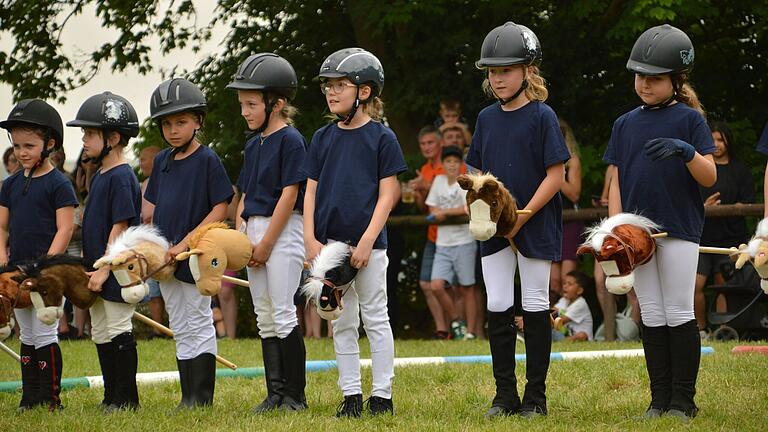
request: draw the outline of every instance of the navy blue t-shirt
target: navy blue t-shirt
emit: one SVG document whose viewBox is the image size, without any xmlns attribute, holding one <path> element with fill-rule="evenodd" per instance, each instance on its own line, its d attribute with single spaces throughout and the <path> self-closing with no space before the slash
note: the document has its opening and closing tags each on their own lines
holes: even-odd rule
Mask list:
<svg viewBox="0 0 768 432">
<path fill-rule="evenodd" d="M 57 169 L 39 177 L 33 177 L 26 195 L 22 195 L 26 178 L 22 169 L 5 180 L 0 191 L 0 204 L 9 210 L 9 245 L 10 249 L 9 264 L 14 264 L 26 260 L 33 260 L 47 253 L 57 232 L 56 215 L 57 209 L 70 206 L 77 208 L 78 204 L 73 187 L 69 179 Z"/>
<path fill-rule="evenodd" d="M 555 112 L 543 102 L 531 102 L 514 111 L 503 111 L 499 102 L 487 107 L 480 112 L 466 162 L 473 167 L 496 176 L 506 187 L 517 201 L 518 208 L 524 208 L 532 198 L 546 176 L 546 168 L 564 162 L 570 158 Z M 514 238 L 515 243 L 522 255 L 528 258 L 556 261 L 561 260 L 562 240 L 562 205 L 560 194 L 556 195 L 525 223 Z M 493 237 L 481 244 L 481 256 L 489 256 L 509 246 L 509 240 L 499 237 Z"/>
<path fill-rule="evenodd" d="M 295 127 L 287 126 L 267 136 L 263 142 L 260 134 L 247 141 L 245 148 L 244 164 L 238 182 L 238 186 L 245 195 L 244 210 L 240 216 L 247 221 L 250 216 L 271 216 L 282 193 L 282 188 L 296 184 L 301 183 L 300 190 L 294 209 L 300 211 L 303 207 L 303 193 L 306 177 L 302 172 L 306 151 L 306 141 Z"/>
<path fill-rule="evenodd" d="M 98 171 L 92 179 L 83 217 L 82 233 L 83 255 L 87 263 L 91 265 L 104 255 L 113 225 L 124 221 L 128 221 L 128 226 L 135 226 L 140 224 L 141 202 L 141 190 L 137 179 L 133 171 L 128 164 L 121 164 L 105 172 Z M 114 302 L 124 302 L 120 292 L 121 288 L 111 271 L 109 277 L 102 286 L 101 296 L 106 300 Z"/>
<path fill-rule="evenodd" d="M 767 122 L 763 130 L 760 138 L 757 145 L 757 151 L 763 154 L 768 156 L 768 124 Z"/>
<path fill-rule="evenodd" d="M 694 146 L 697 152 L 703 155 L 714 153 L 715 148 L 711 132 L 701 114 L 683 103 L 678 103 L 661 109 L 643 109 L 639 107 L 621 116 L 615 121 L 610 139 L 603 160 L 618 167 L 622 209 L 624 212 L 639 213 L 657 223 L 672 237 L 699 243 L 704 223 L 704 210 L 698 184 L 690 173 L 682 159 L 674 157 L 654 162 L 645 154 L 644 145 L 649 140 L 663 137 L 680 139 Z"/>
<path fill-rule="evenodd" d="M 307 177 L 318 182 L 315 198 L 315 238 L 324 244 L 330 239 L 356 245 L 370 224 L 378 198 L 380 180 L 401 173 L 407 169 L 399 143 L 393 131 L 380 123 L 372 120 L 360 127 L 352 130 L 342 129 L 335 123 L 327 125 L 316 131 L 310 144 L 303 171 Z M 387 249 L 386 230 L 385 226 L 374 242 L 373 249 Z"/>
<path fill-rule="evenodd" d="M 153 222 L 161 231 L 165 238 L 174 245 L 180 241 L 200 223 L 217 204 L 224 202 L 229 203 L 234 193 L 226 172 L 221 161 L 215 152 L 203 144 L 195 152 L 183 159 L 173 161 L 170 169 L 166 171 L 165 167 L 171 152 L 170 148 L 163 149 L 155 158 L 153 170 L 143 197 L 154 205 Z M 179 262 L 174 276 L 179 280 L 189 283 L 195 283 L 189 270 L 188 259 Z"/>
</svg>

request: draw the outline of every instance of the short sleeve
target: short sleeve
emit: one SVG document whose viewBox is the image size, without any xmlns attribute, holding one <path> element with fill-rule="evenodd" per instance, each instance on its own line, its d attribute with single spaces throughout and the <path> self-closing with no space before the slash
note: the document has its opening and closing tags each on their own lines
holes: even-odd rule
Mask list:
<svg viewBox="0 0 768 432">
<path fill-rule="evenodd" d="M 134 179 L 127 177 L 113 178 L 110 184 L 110 196 L 111 218 L 110 223 L 113 225 L 123 221 L 127 221 L 135 218 L 139 216 L 139 210 L 135 208 L 134 190 L 131 186 L 130 181 Z"/>
<path fill-rule="evenodd" d="M 482 139 L 480 118 L 478 118 L 470 147 L 467 154 L 465 162 L 468 165 L 480 171 L 484 170 L 483 169 L 481 156 L 482 152 Z"/>
<path fill-rule="evenodd" d="M 544 149 L 543 158 L 545 167 L 549 167 L 556 164 L 565 162 L 570 159 L 570 154 L 566 145 L 555 114 L 550 109 L 546 109 L 542 115 L 542 142 Z"/>
<path fill-rule="evenodd" d="M 169 153 L 165 152 L 160 152 L 154 159 L 153 163 L 154 169 L 153 169 L 149 179 L 147 181 L 147 185 L 143 197 L 149 202 L 154 205 L 158 204 L 157 203 L 158 189 L 159 188 L 158 179 L 160 172 L 164 166 L 162 159 L 163 155 Z"/>
<path fill-rule="evenodd" d="M 303 138 L 298 138 L 288 135 L 285 143 L 287 151 L 283 152 L 281 163 L 281 175 L 280 184 L 281 188 L 303 182 L 307 179 L 302 170 L 306 157 L 305 144 Z"/>
<path fill-rule="evenodd" d="M 384 137 L 384 138 L 379 149 L 378 158 L 378 179 L 380 180 L 395 175 L 399 174 L 407 170 L 407 167 L 399 143 L 395 137 Z"/>
<path fill-rule="evenodd" d="M 759 140 L 757 146 L 756 150 L 764 155 L 768 156 L 768 123 L 766 123 Z"/>
<path fill-rule="evenodd" d="M 586 302 L 583 298 L 579 298 L 570 305 L 569 306 L 566 311 L 566 316 L 575 323 L 582 323 L 587 318 L 591 315 L 589 308 Z"/>
<path fill-rule="evenodd" d="M 691 143 L 699 154 L 705 155 L 714 153 L 715 147 L 711 131 L 705 120 L 700 114 L 696 113 L 696 118 L 691 134 Z"/>
<path fill-rule="evenodd" d="M 443 176 L 439 175 L 434 180 L 431 186 L 426 199 L 425 204 L 432 207 L 437 206 L 438 202 L 438 197 L 441 191 L 440 191 L 442 183 Z"/>
<path fill-rule="evenodd" d="M 10 203 L 10 195 L 9 191 L 10 187 L 10 182 L 8 181 L 9 177 L 4 181 L 2 182 L 2 186 L 0 186 L 0 206 L 7 207 L 5 208 L 10 208 L 11 204 Z"/>
<path fill-rule="evenodd" d="M 74 187 L 68 179 L 64 178 L 57 186 L 54 191 L 53 201 L 56 209 L 59 209 L 65 207 L 77 207 L 79 204 L 74 191 Z"/>
<path fill-rule="evenodd" d="M 240 193 L 244 193 L 247 182 L 248 182 L 246 176 L 247 176 L 247 172 L 245 169 L 245 164 L 248 160 L 244 160 L 244 163 L 239 172 L 237 180 L 235 185 Z"/>
<path fill-rule="evenodd" d="M 302 169 L 303 175 L 309 179 L 317 181 L 320 176 L 321 167 L 319 161 L 319 149 L 320 145 L 319 140 L 320 132 L 316 132 L 311 141 L 306 155 Z"/>
<path fill-rule="evenodd" d="M 224 202 L 229 203 L 234 194 L 233 189 L 223 165 L 220 160 L 211 149 L 211 153 L 208 157 L 208 180 L 207 184 L 208 188 L 209 205 L 211 208 L 220 203 Z"/>
</svg>

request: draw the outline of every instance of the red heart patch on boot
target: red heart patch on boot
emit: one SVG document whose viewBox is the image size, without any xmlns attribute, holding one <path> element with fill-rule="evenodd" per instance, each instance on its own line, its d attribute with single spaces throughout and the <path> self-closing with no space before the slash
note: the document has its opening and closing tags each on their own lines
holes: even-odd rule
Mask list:
<svg viewBox="0 0 768 432">
<path fill-rule="evenodd" d="M 47 366 L 47 362 L 45 361 L 38 361 L 38 365 L 41 370 L 45 369 Z"/>
<path fill-rule="evenodd" d="M 31 359 L 30 356 L 21 356 L 21 363 L 26 366 L 27 365 L 28 365 Z"/>
</svg>

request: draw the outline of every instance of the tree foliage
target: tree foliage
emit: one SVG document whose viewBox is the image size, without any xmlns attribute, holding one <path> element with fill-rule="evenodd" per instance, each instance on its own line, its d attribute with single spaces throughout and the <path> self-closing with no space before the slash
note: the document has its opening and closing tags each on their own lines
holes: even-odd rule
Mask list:
<svg viewBox="0 0 768 432">
<path fill-rule="evenodd" d="M 244 127 L 234 92 L 225 89 L 241 61 L 253 53 L 271 51 L 286 57 L 295 67 L 301 84 L 295 104 L 302 110 L 296 124 L 307 137 L 324 122 L 325 103 L 314 78 L 323 59 L 337 49 L 355 45 L 371 50 L 382 60 L 386 74 L 384 97 L 388 119 L 407 152 L 416 153 L 416 130 L 435 119 L 438 100 L 448 96 L 463 101 L 465 118 L 472 119 L 489 102 L 479 89 L 483 76 L 474 66 L 483 37 L 490 29 L 509 20 L 525 24 L 536 32 L 543 45 L 544 59 L 541 67 L 550 87 L 549 104 L 574 127 L 585 157 L 587 192 L 600 187 L 603 171 L 600 158 L 615 118 L 638 103 L 632 89 L 632 77 L 625 69 L 627 56 L 636 37 L 649 26 L 668 22 L 688 32 L 696 48 L 696 67 L 691 78 L 711 118 L 725 119 L 735 126 L 739 146 L 735 152 L 752 165 L 758 181 L 762 160 L 751 151 L 767 115 L 766 88 L 766 38 L 768 3 L 713 0 L 665 0 L 483 1 L 433 0 L 427 1 L 219 0 L 213 22 L 196 28 L 194 3 L 190 0 L 160 3 L 150 0 L 121 1 L 67 0 L 4 0 L 0 12 L 1 35 L 13 37 L 15 50 L 0 53 L 0 81 L 12 84 L 16 97 L 61 98 L 65 91 L 87 81 L 100 66 L 120 70 L 134 65 L 141 74 L 151 70 L 150 46 L 158 40 L 163 54 L 209 39 L 214 25 L 224 25 L 230 30 L 219 44 L 225 54 L 208 57 L 187 74 L 204 88 L 210 103 L 210 114 L 206 122 L 206 135 L 233 176 L 239 171 Z M 95 12 L 105 28 L 117 30 L 118 36 L 79 60 L 65 57 L 58 37 L 69 16 L 84 13 L 87 4 L 96 4 Z M 155 142 L 157 137 L 146 136 L 146 141 Z"/>
</svg>

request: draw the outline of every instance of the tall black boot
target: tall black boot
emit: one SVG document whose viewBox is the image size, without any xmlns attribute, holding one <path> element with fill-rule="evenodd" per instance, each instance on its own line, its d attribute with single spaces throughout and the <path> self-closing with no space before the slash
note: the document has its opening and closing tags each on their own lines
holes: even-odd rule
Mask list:
<svg viewBox="0 0 768 432">
<path fill-rule="evenodd" d="M 306 378 L 305 373 L 306 351 L 300 327 L 296 326 L 287 337 L 283 339 L 279 339 L 284 380 L 284 395 L 280 408 L 291 411 L 300 411 L 308 408 L 305 395 Z"/>
<path fill-rule="evenodd" d="M 214 354 L 208 353 L 203 353 L 190 360 L 189 368 L 191 388 L 191 397 L 194 406 L 209 406 L 213 404 L 215 385 L 216 362 Z"/>
<path fill-rule="evenodd" d="M 106 409 L 113 403 L 115 387 L 115 357 L 116 347 L 113 342 L 107 342 L 109 343 L 97 344 L 96 345 L 99 363 L 102 373 L 104 388 L 104 397 L 100 405 L 101 409 Z"/>
<path fill-rule="evenodd" d="M 552 330 L 549 310 L 535 312 L 523 311 L 523 317 L 525 332 L 526 362 L 526 375 L 527 381 L 522 403 L 521 415 L 528 417 L 539 415 L 547 415 L 546 390 L 546 380 L 550 361 Z"/>
<path fill-rule="evenodd" d="M 517 389 L 517 381 L 515 373 L 515 362 L 516 328 L 514 322 L 514 308 L 510 308 L 504 312 L 494 312 L 488 311 L 488 335 L 491 352 L 493 373 L 496 385 L 496 394 L 493 400 L 491 408 L 486 412 L 485 417 L 491 417 L 515 414 L 520 410 L 521 404 Z"/>
<path fill-rule="evenodd" d="M 696 416 L 698 409 L 694 402 L 697 377 L 700 364 L 701 348 L 701 343 L 696 321 L 692 320 L 679 326 L 669 328 L 671 363 L 672 391 L 669 406 L 669 414 L 680 417 L 687 420 Z"/>
<path fill-rule="evenodd" d="M 177 410 L 193 407 L 194 405 L 194 401 L 192 395 L 192 379 L 190 373 L 190 365 L 193 360 L 181 360 L 177 358 L 177 365 L 179 373 L 180 382 L 182 397 L 180 402 L 176 409 Z"/>
<path fill-rule="evenodd" d="M 33 345 L 27 345 L 22 343 L 20 348 L 22 387 L 22 397 L 18 409 L 20 413 L 33 408 L 40 404 L 39 397 L 40 390 L 39 375 L 39 369 L 36 351 Z"/>
<path fill-rule="evenodd" d="M 36 350 L 37 360 L 38 358 L 40 390 L 39 396 L 41 405 L 47 406 L 49 411 L 54 411 L 61 408 L 60 391 L 61 393 L 62 355 L 58 343 L 53 343 Z"/>
<path fill-rule="evenodd" d="M 110 405 L 109 411 L 125 409 L 136 409 L 139 405 L 139 400 L 136 377 L 138 363 L 137 346 L 132 332 L 125 332 L 113 338 L 112 342 L 115 346 L 115 387 L 113 399 Z"/>
<path fill-rule="evenodd" d="M 284 381 L 283 377 L 280 344 L 277 337 L 261 338 L 262 352 L 264 365 L 267 394 L 266 398 L 256 407 L 252 411 L 255 413 L 261 413 L 275 409 L 282 403 Z"/>
<path fill-rule="evenodd" d="M 668 326 L 652 327 L 642 325 L 642 339 L 646 365 L 650 382 L 651 402 L 644 416 L 646 418 L 657 418 L 669 408 L 672 392 L 671 347 L 670 330 Z"/>
</svg>

